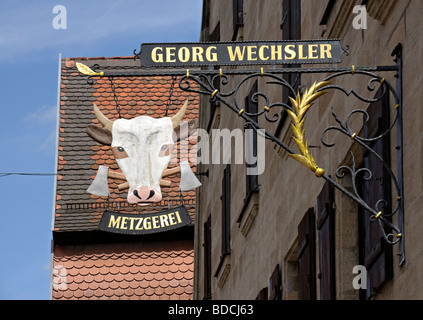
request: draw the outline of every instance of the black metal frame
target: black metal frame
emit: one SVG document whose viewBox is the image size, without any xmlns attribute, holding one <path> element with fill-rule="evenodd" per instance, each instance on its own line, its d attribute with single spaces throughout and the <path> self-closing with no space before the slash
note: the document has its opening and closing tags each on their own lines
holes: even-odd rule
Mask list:
<svg viewBox="0 0 423 320">
<path fill-rule="evenodd" d="M 338 179 L 344 178 L 347 172 L 351 178 L 351 191 L 337 182 L 329 175 L 325 173 L 322 178 L 370 212 L 372 222 L 377 221 L 383 232 L 385 241 L 390 245 L 399 244 L 399 267 L 405 262 L 404 243 L 404 209 L 403 184 L 402 89 L 402 47 L 399 43 L 393 51 L 395 65 L 367 67 L 291 68 L 282 69 L 272 68 L 224 70 L 205 70 L 157 69 L 133 72 L 104 72 L 103 76 L 110 77 L 127 77 L 174 76 L 179 77 L 179 86 L 181 90 L 210 96 L 211 102 L 219 101 L 245 120 L 245 128 L 260 129 L 264 130 L 252 117 L 258 117 L 263 115 L 268 122 L 277 122 L 284 110 L 293 110 L 289 104 L 282 102 L 271 103 L 265 93 L 257 92 L 251 97 L 255 103 L 264 98 L 266 108 L 254 114 L 245 112 L 236 99 L 239 88 L 251 78 L 269 78 L 268 84 L 276 84 L 288 88 L 292 97 L 296 97 L 296 92 L 290 84 L 279 75 L 286 73 L 331 73 L 321 81 L 328 81 L 345 75 L 358 74 L 370 77 L 366 88 L 370 92 L 375 90 L 374 83 L 379 83 L 382 88 L 382 94 L 375 98 L 366 98 L 353 89 L 348 90 L 338 85 L 326 84 L 315 92 L 324 91 L 331 89 L 341 91 L 347 96 L 353 95 L 362 102 L 372 103 L 378 101 L 386 94 L 392 94 L 394 98 L 396 114 L 388 129 L 378 136 L 371 138 L 364 138 L 353 132 L 349 125 L 350 118 L 355 114 L 360 113 L 368 120 L 369 116 L 365 110 L 358 109 L 350 112 L 344 121 L 339 120 L 332 107 L 332 114 L 337 124 L 325 128 L 321 137 L 321 141 L 324 146 L 331 148 L 335 145 L 326 141 L 325 136 L 328 131 L 335 130 L 345 135 L 366 150 L 374 155 L 382 164 L 391 177 L 397 196 L 397 207 L 389 214 L 383 214 L 380 208 L 389 203 L 384 199 L 380 199 L 373 208 L 363 200 L 358 193 L 356 185 L 356 175 L 363 174 L 366 180 L 371 179 L 373 173 L 367 168 L 356 169 L 354 155 L 350 151 L 352 163 L 351 167 L 345 165 L 341 166 L 336 170 L 335 175 Z M 368 144 L 383 137 L 391 132 L 396 126 L 397 139 L 395 148 L 397 153 L 397 166 L 396 175 L 382 157 L 369 147 Z M 220 89 L 229 83 L 229 75 L 242 75 L 246 76 L 231 91 L 221 92 L 213 86 L 219 78 L 221 84 Z M 295 154 L 292 150 L 275 136 L 265 130 L 265 139 L 266 138 L 277 144 L 290 154 Z M 395 72 L 396 82 L 396 89 L 384 78 L 374 72 Z M 393 224 L 390 220 L 395 213 L 398 217 L 398 225 Z M 395 232 L 386 234 L 384 226 L 387 226 Z M 280 108 L 281 112 L 272 114 L 271 109 Z M 88 79 L 92 83 L 92 75 Z"/>
</svg>

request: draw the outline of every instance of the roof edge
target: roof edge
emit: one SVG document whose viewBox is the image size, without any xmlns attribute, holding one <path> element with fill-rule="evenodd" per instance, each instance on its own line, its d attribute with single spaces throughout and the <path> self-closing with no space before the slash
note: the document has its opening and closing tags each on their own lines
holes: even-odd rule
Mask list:
<svg viewBox="0 0 423 320">
<path fill-rule="evenodd" d="M 61 66 L 62 56 L 59 52 L 58 61 L 58 70 L 57 95 L 56 118 L 56 135 L 55 158 L 55 167 L 54 172 L 56 175 L 54 182 L 53 193 L 52 210 L 51 231 L 54 231 L 55 221 L 56 206 L 57 188 L 57 174 L 58 168 L 59 146 L 59 138 L 60 118 L 60 114 L 61 92 L 61 79 L 62 73 Z"/>
<path fill-rule="evenodd" d="M 123 60 L 134 59 L 135 56 L 118 56 L 108 57 L 100 56 L 98 57 L 72 57 L 62 58 L 62 61 L 84 61 L 103 60 Z"/>
</svg>

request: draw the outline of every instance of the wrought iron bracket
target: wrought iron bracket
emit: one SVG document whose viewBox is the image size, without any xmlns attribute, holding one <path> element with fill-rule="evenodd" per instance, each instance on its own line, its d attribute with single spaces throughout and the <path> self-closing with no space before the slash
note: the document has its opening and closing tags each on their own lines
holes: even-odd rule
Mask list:
<svg viewBox="0 0 423 320">
<path fill-rule="evenodd" d="M 197 93 L 208 96 L 211 102 L 219 102 L 225 105 L 237 115 L 245 120 L 244 127 L 256 130 L 264 130 L 265 138 L 272 141 L 281 147 L 293 158 L 314 172 L 316 176 L 327 181 L 344 194 L 371 213 L 370 223 L 378 223 L 383 233 L 386 243 L 399 246 L 399 267 L 405 262 L 404 241 L 403 148 L 402 99 L 402 47 L 399 43 L 392 52 L 395 64 L 390 66 L 352 67 L 302 68 L 275 68 L 215 70 L 185 69 L 150 69 L 146 71 L 122 72 L 95 72 L 84 66 L 77 68 L 88 77 L 89 84 L 93 82 L 93 77 L 131 77 L 174 76 L 179 77 L 179 88 L 184 91 Z M 335 177 L 341 180 L 348 174 L 351 179 L 350 187 L 346 187 L 339 183 L 316 164 L 305 138 L 304 119 L 307 112 L 316 99 L 329 90 L 337 90 L 348 96 L 353 96 L 363 102 L 372 103 L 379 101 L 386 94 L 391 94 L 394 98 L 395 116 L 387 130 L 375 137 L 363 137 L 350 129 L 350 118 L 357 114 L 363 114 L 367 122 L 369 115 L 365 110 L 358 109 L 350 112 L 344 122 L 339 119 L 333 108 L 331 112 L 337 125 L 332 125 L 324 129 L 321 136 L 321 142 L 325 147 L 332 148 L 335 144 L 327 142 L 325 137 L 327 132 L 334 130 L 341 133 L 368 152 L 374 155 L 384 168 L 391 178 L 393 188 L 396 194 L 396 206 L 391 213 L 384 213 L 382 208 L 389 202 L 385 199 L 380 199 L 373 207 L 365 202 L 358 192 L 356 184 L 356 178 L 358 174 L 363 174 L 366 180 L 371 179 L 372 173 L 368 168 L 356 168 L 354 154 L 350 152 L 352 166 L 342 165 L 336 170 Z M 252 96 L 253 102 L 258 102 L 261 98 L 265 103 L 265 107 L 256 113 L 247 113 L 237 99 L 237 94 L 241 86 L 253 78 L 268 78 L 267 84 L 275 84 L 287 88 L 290 93 L 290 102 L 272 102 L 264 92 L 257 92 Z M 291 118 L 294 140 L 301 153 L 297 153 L 271 133 L 266 130 L 255 120 L 262 116 L 269 122 L 275 122 L 279 120 L 282 112 L 286 112 Z M 385 159 L 371 148 L 369 144 L 389 134 L 396 127 L 396 139 L 397 169 L 395 174 Z M 375 90 L 375 84 L 379 84 L 382 92 L 379 97 L 367 98 L 360 94 L 354 89 L 347 89 L 333 83 L 335 79 L 344 76 L 358 74 L 368 77 L 367 89 L 370 93 Z M 312 74 L 331 74 L 318 82 L 316 82 L 301 95 L 281 76 L 287 73 Z M 396 80 L 395 88 L 384 78 L 375 72 L 394 72 Z M 230 76 L 245 76 L 231 89 L 227 92 L 220 90 L 230 83 Z M 396 225 L 391 220 L 394 215 L 398 216 Z M 214 87 L 219 82 L 222 86 Z M 274 110 L 281 111 L 272 114 Z M 386 228 L 392 231 L 386 233 Z"/>
</svg>

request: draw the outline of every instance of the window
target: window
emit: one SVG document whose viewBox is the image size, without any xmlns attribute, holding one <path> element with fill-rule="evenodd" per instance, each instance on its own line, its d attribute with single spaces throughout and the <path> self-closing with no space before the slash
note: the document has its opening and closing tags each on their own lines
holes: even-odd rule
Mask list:
<svg viewBox="0 0 423 320">
<path fill-rule="evenodd" d="M 282 21 L 281 25 L 282 33 L 282 40 L 301 40 L 301 0 L 284 0 L 282 7 Z M 284 73 L 282 76 L 293 88 L 296 93 L 299 88 L 301 80 L 299 73 Z M 287 88 L 282 86 L 282 101 L 288 104 L 290 104 L 289 96 L 292 92 Z M 274 136 L 278 137 L 280 134 L 287 115 L 285 111 L 279 123 Z M 298 68 L 301 66 L 298 64 L 289 64 L 284 66 L 284 68 Z"/>
<path fill-rule="evenodd" d="M 254 299 L 257 300 L 268 300 L 268 288 L 266 287 L 262 289 L 261 289 L 256 298 Z"/>
<path fill-rule="evenodd" d="M 230 263 L 225 259 L 231 252 L 231 164 L 229 163 L 223 171 L 222 188 L 222 249 L 222 253 L 220 257 L 220 261 L 214 276 L 219 277 L 218 286 L 221 287 L 223 286 L 227 278 L 228 274 L 230 270 Z M 220 271 L 224 265 L 223 272 Z"/>
<path fill-rule="evenodd" d="M 230 271 L 230 265 L 229 261 L 225 258 L 230 255 L 231 251 L 230 240 L 230 227 L 231 217 L 230 213 L 231 195 L 231 168 L 229 163 L 224 170 L 222 182 L 222 194 L 221 198 L 222 202 L 222 216 L 221 225 L 222 229 L 221 242 L 222 245 L 221 250 L 220 262 L 214 275 L 215 277 L 219 277 L 218 282 L 218 287 L 222 288 L 227 278 Z"/>
<path fill-rule="evenodd" d="M 282 298 L 281 285 L 281 274 L 279 266 L 279 264 L 277 264 L 269 280 L 270 284 L 269 289 L 269 300 L 281 300 Z"/>
<path fill-rule="evenodd" d="M 292 244 L 284 258 L 284 262 L 282 270 L 283 274 L 282 276 L 283 282 L 283 289 L 282 291 L 284 300 L 299 300 L 299 287 L 300 287 L 299 283 L 298 260 L 298 236 Z"/>
<path fill-rule="evenodd" d="M 235 41 L 238 33 L 239 27 L 243 26 L 244 22 L 243 21 L 243 0 L 233 0 L 233 34 L 232 41 Z"/>
<path fill-rule="evenodd" d="M 249 199 L 251 195 L 251 192 L 258 190 L 258 175 L 254 173 L 257 172 L 257 132 L 252 129 L 248 129 L 245 134 L 246 138 L 246 198 Z M 258 85 L 256 80 L 248 95 L 245 99 L 245 111 L 248 113 L 258 113 L 258 104 L 255 102 L 253 102 L 253 96 L 258 90 Z M 252 116 L 251 119 L 256 122 L 258 121 L 258 116 Z"/>
<path fill-rule="evenodd" d="M 335 226 L 334 203 L 334 189 L 332 184 L 326 181 L 324 186 L 317 199 L 317 224 L 319 247 L 319 267 L 320 271 L 318 277 L 320 281 L 320 300 L 331 300 L 336 298 L 335 277 Z"/>
<path fill-rule="evenodd" d="M 336 0 L 328 0 L 324 13 L 320 22 L 320 25 L 326 25 L 328 20 L 331 13 Z"/>
<path fill-rule="evenodd" d="M 284 0 L 282 10 L 282 22 L 281 26 L 282 30 L 282 40 L 301 40 L 301 0 Z M 300 83 L 300 73 L 289 73 L 282 75 L 284 79 L 293 86 L 294 90 L 297 91 Z M 283 101 L 288 101 L 288 97 L 289 93 L 288 89 L 284 87 L 283 90 Z M 285 67 L 292 68 L 297 68 L 301 65 L 296 64 L 294 65 L 288 65 Z"/>
<path fill-rule="evenodd" d="M 316 300 L 316 274 L 315 251 L 315 219 L 314 208 L 309 208 L 298 226 L 298 252 L 297 256 L 298 260 L 299 286 L 299 300 Z"/>
<path fill-rule="evenodd" d="M 220 101 L 211 101 L 210 104 L 210 118 L 209 123 L 206 131 L 210 131 L 214 118 L 216 111 L 216 107 L 220 106 Z M 211 41 L 215 42 L 219 42 L 220 40 L 220 21 L 219 21 L 216 26 L 212 33 L 210 34 L 209 39 Z M 213 82 L 214 87 L 218 90 L 220 91 L 220 78 L 216 77 Z M 220 66 L 215 66 L 214 68 L 215 70 L 219 70 Z"/>
<path fill-rule="evenodd" d="M 383 238 L 383 234 L 378 223 L 369 221 L 371 213 L 359 206 L 359 261 L 361 265 L 364 265 L 367 271 L 367 290 L 360 290 L 360 299 L 369 299 L 373 297 L 382 286 L 385 283 L 393 277 L 393 266 L 392 247 L 386 244 Z M 391 213 L 391 191 L 390 176 L 376 156 L 369 152 L 366 152 L 363 157 L 363 165 L 371 171 L 372 175 L 371 179 L 367 180 L 361 175 L 358 186 L 360 194 L 363 199 L 369 206 L 374 208 L 377 202 L 383 199 L 385 201 L 385 206 L 380 205 L 378 208 L 388 215 Z M 375 137 L 386 131 L 389 127 L 389 95 L 386 93 L 382 99 L 370 105 L 367 111 L 369 119 L 364 126 L 364 136 L 368 138 Z M 390 146 L 389 134 L 368 145 L 385 160 L 389 166 Z M 386 234 L 392 231 L 385 229 Z M 380 96 L 381 90 L 375 95 Z"/>
<path fill-rule="evenodd" d="M 222 181 L 222 259 L 228 254 L 229 254 L 231 250 L 230 245 L 230 206 L 231 200 L 230 202 L 231 196 L 231 168 L 229 163 L 224 171 L 224 175 Z"/>
<path fill-rule="evenodd" d="M 281 25 L 283 40 L 301 40 L 301 0 L 284 0 L 282 8 L 282 21 Z"/>
<path fill-rule="evenodd" d="M 203 266 L 204 273 L 204 293 L 203 300 L 207 300 L 211 298 L 211 214 L 207 220 L 204 224 L 204 232 L 203 234 L 204 238 L 203 249 L 204 261 L 203 259 L 204 267 Z"/>
<path fill-rule="evenodd" d="M 266 287 L 260 290 L 260 291 L 256 297 L 255 300 L 281 300 L 282 298 L 282 292 L 281 288 L 282 284 L 281 277 L 281 273 L 280 269 L 279 264 L 277 264 L 270 278 L 269 279 L 269 289 Z M 268 293 L 269 291 L 269 295 L 268 297 Z"/>
<path fill-rule="evenodd" d="M 241 233 L 245 236 L 247 236 L 252 224 L 256 217 L 258 210 L 259 203 L 258 198 L 259 185 L 258 184 L 258 144 L 257 131 L 256 131 L 250 127 L 246 127 L 245 132 L 245 149 L 246 171 L 246 196 L 244 200 L 244 204 L 236 223 L 241 223 Z M 246 113 L 255 114 L 258 112 L 258 103 L 253 101 L 254 94 L 258 92 L 258 82 L 255 80 L 248 94 L 245 98 L 244 108 Z M 248 116 L 253 121 L 258 123 L 258 116 Z M 245 220 L 243 218 L 245 214 Z"/>
</svg>

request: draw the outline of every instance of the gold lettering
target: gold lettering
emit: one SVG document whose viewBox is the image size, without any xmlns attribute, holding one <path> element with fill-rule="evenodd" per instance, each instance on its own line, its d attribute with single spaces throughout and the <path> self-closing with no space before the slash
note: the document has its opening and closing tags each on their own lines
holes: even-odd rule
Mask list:
<svg viewBox="0 0 423 320">
<path fill-rule="evenodd" d="M 269 49 L 269 46 L 268 45 L 264 45 L 259 48 L 259 59 L 263 61 L 265 61 L 269 59 L 269 56 L 264 57 L 264 49 Z"/>
<path fill-rule="evenodd" d="M 129 218 L 125 217 L 122 217 L 122 221 L 120 227 L 120 229 L 125 229 L 127 228 L 126 223 L 127 225 L 127 219 Z"/>
<path fill-rule="evenodd" d="M 308 57 L 304 57 L 303 54 L 303 45 L 298 45 L 298 59 L 305 59 Z"/>
<path fill-rule="evenodd" d="M 179 213 L 179 211 L 177 211 L 175 212 L 178 222 L 178 223 L 182 223 Z"/>
<path fill-rule="evenodd" d="M 308 47 L 308 58 L 311 59 L 316 59 L 318 58 L 317 51 L 318 45 L 316 44 L 309 44 Z"/>
<path fill-rule="evenodd" d="M 290 49 L 293 48 L 295 48 L 295 45 L 289 45 L 285 46 L 285 51 L 284 49 L 285 53 L 286 53 L 284 57 L 286 59 L 294 59 L 296 57 L 296 53 L 294 49 Z M 287 54 L 291 55 L 288 57 L 286 54 Z"/>
<path fill-rule="evenodd" d="M 247 46 L 247 59 L 248 61 L 252 61 L 257 60 L 257 55 L 256 57 L 257 53 L 257 46 Z M 254 58 L 253 56 L 254 54 Z"/>
<path fill-rule="evenodd" d="M 166 47 L 166 62 L 176 62 L 176 57 L 175 59 L 176 52 L 175 54 L 176 48 L 174 47 Z"/>
<path fill-rule="evenodd" d="M 120 216 L 116 219 L 114 215 L 111 215 L 110 218 L 108 228 L 119 228 L 120 222 L 121 217 Z"/>
<path fill-rule="evenodd" d="M 156 47 L 152 50 L 151 55 L 152 60 L 156 63 L 161 62 L 163 62 L 163 49 L 160 47 Z M 160 53 L 157 53 L 158 50 L 160 50 Z"/>
<path fill-rule="evenodd" d="M 244 57 L 245 50 L 245 46 L 242 47 L 242 53 L 239 46 L 236 46 L 234 51 L 233 52 L 233 47 L 229 46 L 227 47 L 228 51 L 229 57 L 231 61 L 235 61 L 235 59 L 239 59 L 237 60 L 242 61 Z"/>
<path fill-rule="evenodd" d="M 161 215 L 160 218 L 160 222 L 162 227 L 167 226 L 169 226 L 168 217 L 168 215 L 164 214 L 165 215 Z"/>
<path fill-rule="evenodd" d="M 174 213 L 175 214 L 173 211 L 172 213 L 170 213 L 168 214 L 169 218 L 170 225 L 174 225 L 178 223 L 175 221 Z"/>
<path fill-rule="evenodd" d="M 271 60 L 282 60 L 282 45 L 276 45 L 278 46 L 272 45 L 271 48 Z M 276 59 L 276 55 L 277 53 L 277 57 Z"/>
<path fill-rule="evenodd" d="M 321 44 L 320 47 L 320 57 L 321 59 L 330 58 L 328 59 L 332 58 L 331 50 L 332 48 L 331 44 Z"/>
<path fill-rule="evenodd" d="M 147 230 L 151 229 L 151 217 L 148 217 L 144 218 L 144 221 L 143 226 L 145 230 Z M 148 222 L 147 220 L 148 218 Z"/>
<path fill-rule="evenodd" d="M 159 217 L 158 216 L 154 216 L 152 217 L 153 227 L 155 229 L 160 228 L 159 219 Z"/>
<path fill-rule="evenodd" d="M 203 62 L 203 58 L 202 56 L 203 52 L 203 48 L 201 47 L 193 47 L 192 50 L 193 51 L 192 55 L 192 61 L 195 62 L 199 62 L 197 61 Z"/>
<path fill-rule="evenodd" d="M 133 230 L 134 224 L 134 219 L 136 218 L 131 217 L 127 219 L 130 219 L 130 230 Z"/>
<path fill-rule="evenodd" d="M 217 52 L 211 52 L 212 49 L 217 50 L 217 47 L 215 46 L 211 46 L 207 48 L 206 53 L 206 59 L 211 62 L 216 61 L 218 61 L 217 54 Z"/>
<path fill-rule="evenodd" d="M 143 227 L 141 227 L 141 223 L 143 220 L 143 218 L 135 218 L 138 219 L 138 223 L 137 224 L 135 230 L 143 230 Z"/>
<path fill-rule="evenodd" d="M 190 52 L 188 48 L 186 47 L 181 47 L 178 51 L 178 59 L 182 62 L 188 62 L 190 58 Z"/>
</svg>

